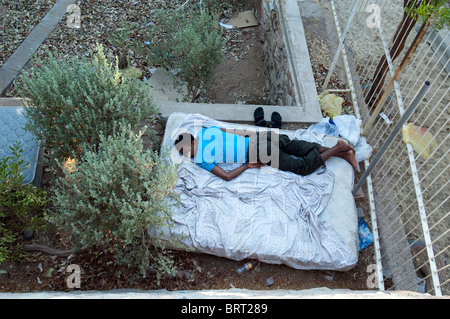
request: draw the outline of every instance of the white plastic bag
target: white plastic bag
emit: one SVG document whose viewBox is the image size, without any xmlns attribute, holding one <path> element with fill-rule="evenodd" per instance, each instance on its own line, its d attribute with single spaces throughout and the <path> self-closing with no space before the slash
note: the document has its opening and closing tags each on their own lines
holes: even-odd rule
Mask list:
<svg viewBox="0 0 450 319">
<path fill-rule="evenodd" d="M 310 126 L 308 130 L 318 133 L 326 135 L 329 135 L 338 137 L 339 135 L 338 129 L 336 125 L 332 124 L 329 117 L 326 117 L 319 122 Z"/>
<path fill-rule="evenodd" d="M 340 136 L 348 140 L 351 145 L 356 146 L 360 138 L 360 127 L 362 121 L 358 119 L 353 115 L 340 115 L 333 117 L 333 121 L 336 125 L 339 131 Z"/>
<path fill-rule="evenodd" d="M 365 160 L 369 158 L 371 155 L 373 149 L 367 142 L 365 137 L 360 137 L 360 138 L 356 146 L 355 147 L 355 155 L 357 162 L 360 162 Z"/>
</svg>

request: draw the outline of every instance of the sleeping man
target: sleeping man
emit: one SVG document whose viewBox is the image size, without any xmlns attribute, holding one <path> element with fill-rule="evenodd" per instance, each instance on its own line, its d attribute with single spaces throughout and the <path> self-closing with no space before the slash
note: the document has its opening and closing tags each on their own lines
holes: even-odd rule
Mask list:
<svg viewBox="0 0 450 319">
<path fill-rule="evenodd" d="M 268 165 L 274 168 L 295 173 L 301 175 L 309 175 L 323 165 L 326 160 L 333 156 L 343 158 L 356 170 L 357 162 L 355 158 L 355 151 L 353 147 L 341 140 L 332 148 L 324 147 L 317 143 L 300 140 L 291 140 L 287 135 L 278 134 L 278 130 L 258 129 L 239 130 L 235 129 L 225 129 L 214 126 L 201 129 L 196 138 L 188 133 L 183 133 L 178 136 L 175 142 L 176 150 L 181 154 L 192 159 L 196 164 L 228 182 L 250 168 L 260 168 L 264 165 Z M 221 163 L 243 163 L 237 168 L 228 172 L 217 165 Z"/>
</svg>

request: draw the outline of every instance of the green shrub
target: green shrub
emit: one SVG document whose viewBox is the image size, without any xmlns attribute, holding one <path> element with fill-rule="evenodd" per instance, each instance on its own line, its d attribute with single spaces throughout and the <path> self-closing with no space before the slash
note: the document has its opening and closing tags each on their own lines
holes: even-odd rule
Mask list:
<svg viewBox="0 0 450 319">
<path fill-rule="evenodd" d="M 22 234 L 25 228 L 30 228 L 36 230 L 41 229 L 45 227 L 43 216 L 45 213 L 45 208 L 48 201 L 46 193 L 30 184 L 24 186 L 23 181 L 22 172 L 29 164 L 24 165 L 22 157 L 23 150 L 20 147 L 20 143 L 16 142 L 13 146 L 9 146 L 13 155 L 5 157 L 0 160 L 0 263 L 10 259 L 14 259 L 15 252 L 12 246 L 19 238 Z"/>
<path fill-rule="evenodd" d="M 176 34 L 182 30 L 188 18 L 177 12 L 169 9 L 165 10 L 161 9 L 154 12 L 154 18 L 150 21 L 142 21 L 142 33 L 145 41 L 136 44 L 137 47 L 145 57 L 146 60 L 149 66 L 159 67 L 163 67 L 169 70 L 178 68 L 179 58 L 176 46 Z"/>
<path fill-rule="evenodd" d="M 120 69 L 124 69 L 128 66 L 129 62 L 128 54 L 130 49 L 133 47 L 133 43 L 129 41 L 130 36 L 133 32 L 137 25 L 136 23 L 131 23 L 125 22 L 121 28 L 114 30 L 109 40 L 113 45 L 119 49 L 118 60 L 118 66 Z"/>
<path fill-rule="evenodd" d="M 86 143 L 98 146 L 100 134 L 109 135 L 114 134 L 121 124 L 136 126 L 143 120 L 151 121 L 156 118 L 157 111 L 149 96 L 147 84 L 131 78 L 121 78 L 116 59 L 115 65 L 107 61 L 100 44 L 95 54 L 91 54 L 90 61 L 86 58 L 63 60 L 49 52 L 46 61 L 37 60 L 36 65 L 21 76 L 22 85 L 18 84 L 21 96 L 30 100 L 29 104 L 34 107 L 26 107 L 24 113 L 27 120 L 26 128 L 30 131 L 39 139 L 45 142 L 45 146 L 53 151 L 53 157 L 61 159 L 67 158 L 75 152 L 76 158 L 80 157 L 81 152 L 80 145 Z"/>
<path fill-rule="evenodd" d="M 215 68 L 222 58 L 222 50 L 223 45 L 222 38 L 217 26 L 218 21 L 217 16 L 210 15 L 207 11 L 203 11 L 199 16 L 195 18 L 176 36 L 176 40 L 181 56 L 181 62 L 179 66 L 182 79 L 187 82 L 188 89 L 194 101 L 198 96 L 201 89 L 207 88 L 211 85 L 215 72 Z"/>
<path fill-rule="evenodd" d="M 149 65 L 165 67 L 168 70 L 180 70 L 181 80 L 186 82 L 191 101 L 195 101 L 202 90 L 208 88 L 211 84 L 215 72 L 215 68 L 222 58 L 221 50 L 223 46 L 222 36 L 218 27 L 218 16 L 203 9 L 201 13 L 197 10 L 187 9 L 183 11 L 167 10 L 161 10 L 155 13 L 155 18 L 148 27 L 144 22 L 145 27 L 144 34 L 148 44 L 141 46 L 142 53 L 146 58 Z"/>
<path fill-rule="evenodd" d="M 113 254 L 118 265 L 125 265 L 139 270 L 144 276 L 148 265 L 162 272 L 172 272 L 172 260 L 164 249 L 160 239 L 150 239 L 146 232 L 150 226 L 158 226 L 169 225 L 171 214 L 165 200 L 176 200 L 176 196 L 173 192 L 177 179 L 176 168 L 161 159 L 155 151 L 143 149 L 142 132 L 138 134 L 133 133 L 130 128 L 121 128 L 117 135 L 106 137 L 101 134 L 98 150 L 85 148 L 78 164 L 69 167 L 60 165 L 66 175 L 57 179 L 56 184 L 54 202 L 59 211 L 48 218 L 59 228 L 64 229 L 72 234 L 77 247 L 82 248 L 96 247 Z"/>
</svg>

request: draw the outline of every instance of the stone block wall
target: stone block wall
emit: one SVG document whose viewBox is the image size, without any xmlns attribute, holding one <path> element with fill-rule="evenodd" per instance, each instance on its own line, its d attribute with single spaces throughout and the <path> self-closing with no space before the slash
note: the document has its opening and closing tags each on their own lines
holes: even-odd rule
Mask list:
<svg viewBox="0 0 450 319">
<path fill-rule="evenodd" d="M 273 105 L 293 106 L 300 105 L 300 101 L 296 98 L 296 94 L 294 90 L 294 84 L 288 58 L 288 49 L 286 45 L 286 38 L 281 21 L 280 9 L 277 1 L 266 1 L 262 0 L 260 4 L 258 15 L 260 21 L 261 31 L 261 38 L 263 51 L 264 63 L 269 80 L 269 89 L 268 104 Z"/>
<path fill-rule="evenodd" d="M 257 4 L 258 18 L 260 23 L 262 44 L 266 70 L 269 78 L 269 91 L 268 102 L 273 105 L 296 106 L 312 117 L 321 119 L 322 115 L 319 102 L 307 44 L 298 0 L 260 0 Z"/>
</svg>

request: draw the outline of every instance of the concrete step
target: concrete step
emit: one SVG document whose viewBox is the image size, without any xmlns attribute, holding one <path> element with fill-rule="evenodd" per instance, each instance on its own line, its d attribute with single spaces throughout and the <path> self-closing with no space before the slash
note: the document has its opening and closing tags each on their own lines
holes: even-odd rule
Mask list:
<svg viewBox="0 0 450 319">
<path fill-rule="evenodd" d="M 257 105 L 233 104 L 212 104 L 190 103 L 158 102 L 154 102 L 161 107 L 160 108 L 163 117 L 167 117 L 174 112 L 194 113 L 198 113 L 217 120 L 235 122 L 254 122 L 254 110 L 260 106 L 264 109 L 265 119 L 266 121 L 270 121 L 272 112 L 276 111 L 279 112 L 282 117 L 282 121 L 286 123 L 318 123 L 322 118 L 321 110 L 314 109 L 307 109 L 306 107 L 296 106 L 279 106 Z"/>
<path fill-rule="evenodd" d="M 160 111 L 163 117 L 167 117 L 174 112 L 194 113 L 198 113 L 217 120 L 235 122 L 253 122 L 254 118 L 253 114 L 255 109 L 260 106 L 264 109 L 265 120 L 269 122 L 272 112 L 279 112 L 282 117 L 283 122 L 288 123 L 317 123 L 322 119 L 322 115 L 320 111 L 307 109 L 299 106 L 279 106 L 257 105 L 235 104 L 212 104 L 190 103 L 161 102 L 154 101 L 160 107 Z M 22 98 L 0 98 L 0 107 L 22 106 Z"/>
</svg>

